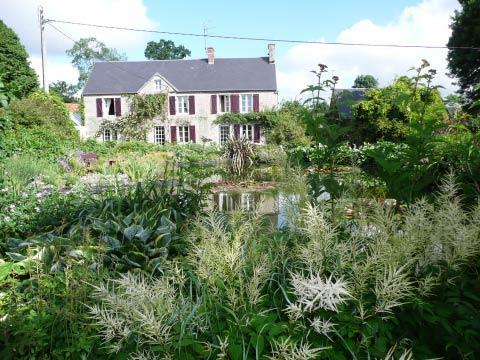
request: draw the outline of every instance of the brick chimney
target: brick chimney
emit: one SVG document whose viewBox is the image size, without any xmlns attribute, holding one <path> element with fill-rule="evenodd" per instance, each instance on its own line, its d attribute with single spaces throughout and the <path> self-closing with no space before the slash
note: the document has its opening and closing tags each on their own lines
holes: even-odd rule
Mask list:
<svg viewBox="0 0 480 360">
<path fill-rule="evenodd" d="M 209 47 L 207 48 L 208 64 L 214 64 L 214 60 L 215 58 L 214 53 L 214 49 L 213 47 Z"/>
<path fill-rule="evenodd" d="M 268 45 L 268 49 L 269 63 L 273 64 L 274 62 L 275 64 L 275 44 L 271 44 L 273 43 L 269 44 Z"/>
</svg>

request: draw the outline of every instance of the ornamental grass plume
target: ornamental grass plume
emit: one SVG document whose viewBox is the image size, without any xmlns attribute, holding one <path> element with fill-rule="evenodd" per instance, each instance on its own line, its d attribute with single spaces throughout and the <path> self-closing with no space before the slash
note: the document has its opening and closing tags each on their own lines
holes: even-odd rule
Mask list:
<svg viewBox="0 0 480 360">
<path fill-rule="evenodd" d="M 152 279 L 141 273 L 131 273 L 121 274 L 118 279 L 112 279 L 94 288 L 93 295 L 99 302 L 89 308 L 91 317 L 99 328 L 100 337 L 107 343 L 111 352 L 120 352 L 126 344 L 133 339 L 140 347 L 139 351 L 145 350 L 147 355 L 150 345 L 161 345 L 166 354 L 173 343 L 180 335 L 177 329 L 182 328 L 184 332 L 193 335 L 204 324 L 203 319 L 195 312 L 198 306 L 190 296 L 184 294 L 183 287 L 185 279 L 182 272 L 176 264 L 172 264 L 170 270 L 166 270 L 161 277 Z"/>
<path fill-rule="evenodd" d="M 347 288 L 347 284 L 341 278 L 336 281 L 332 279 L 332 276 L 325 278 L 320 274 L 312 274 L 308 277 L 298 274 L 293 274 L 291 281 L 297 301 L 296 302 L 303 311 L 308 312 L 313 312 L 320 309 L 338 312 L 338 306 L 344 304 L 351 296 Z"/>
<path fill-rule="evenodd" d="M 320 353 L 324 350 L 329 348 L 315 348 L 307 342 L 295 343 L 289 338 L 283 340 L 279 341 L 274 341 L 273 346 L 272 355 L 267 357 L 267 359 L 274 360 L 306 360 L 317 359 Z"/>
</svg>

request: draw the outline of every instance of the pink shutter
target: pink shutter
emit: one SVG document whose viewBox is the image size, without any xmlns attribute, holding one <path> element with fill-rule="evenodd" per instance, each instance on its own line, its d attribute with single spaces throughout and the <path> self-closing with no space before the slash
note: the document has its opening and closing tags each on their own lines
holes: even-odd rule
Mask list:
<svg viewBox="0 0 480 360">
<path fill-rule="evenodd" d="M 176 126 L 171 126 L 170 129 L 170 133 L 171 141 L 172 143 L 176 143 L 177 139 L 176 134 L 177 136 L 176 131 Z"/>
<path fill-rule="evenodd" d="M 195 113 L 195 97 L 191 95 L 188 99 L 189 103 L 189 113 L 190 115 L 194 115 Z"/>
<path fill-rule="evenodd" d="M 240 126 L 239 124 L 235 124 L 234 127 L 234 137 L 235 139 L 239 139 L 240 137 Z"/>
<path fill-rule="evenodd" d="M 189 130 L 190 140 L 191 142 L 196 143 L 196 137 L 195 126 L 189 126 Z"/>
<path fill-rule="evenodd" d="M 211 114 L 216 114 L 217 112 L 217 95 L 211 95 Z"/>
<path fill-rule="evenodd" d="M 234 113 L 238 113 L 240 112 L 239 103 L 239 95 L 231 95 L 231 111 Z"/>
<path fill-rule="evenodd" d="M 253 111 L 255 112 L 259 112 L 259 94 L 254 94 L 253 97 Z"/>
<path fill-rule="evenodd" d="M 121 98 L 115 98 L 115 115 L 117 116 L 121 116 Z"/>
<path fill-rule="evenodd" d="M 255 124 L 254 127 L 254 143 L 259 143 L 260 141 L 260 126 L 259 124 Z"/>
<path fill-rule="evenodd" d="M 96 101 L 96 111 L 97 117 L 102 117 L 103 115 L 102 99 L 101 98 L 97 98 Z"/>
<path fill-rule="evenodd" d="M 169 99 L 169 107 L 170 115 L 175 115 L 176 113 L 175 100 L 175 96 L 170 96 Z"/>
</svg>

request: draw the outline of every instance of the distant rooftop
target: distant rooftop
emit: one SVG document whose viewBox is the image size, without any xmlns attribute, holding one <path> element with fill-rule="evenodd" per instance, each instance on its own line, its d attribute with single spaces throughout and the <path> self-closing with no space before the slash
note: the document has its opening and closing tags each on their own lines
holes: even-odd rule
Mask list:
<svg viewBox="0 0 480 360">
<path fill-rule="evenodd" d="M 127 93 L 137 93 L 145 83 L 157 73 L 164 78 L 179 92 L 210 92 L 233 91 L 277 91 L 275 64 L 269 63 L 269 57 L 260 57 L 258 58 L 216 58 L 213 64 L 208 64 L 207 59 L 177 60 L 133 61 L 103 62 L 95 63 L 82 95 L 122 94 Z"/>
</svg>

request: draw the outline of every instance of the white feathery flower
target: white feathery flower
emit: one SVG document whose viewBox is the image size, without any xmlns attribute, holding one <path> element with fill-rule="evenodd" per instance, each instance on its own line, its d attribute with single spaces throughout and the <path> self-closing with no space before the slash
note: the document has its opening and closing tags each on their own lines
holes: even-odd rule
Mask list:
<svg viewBox="0 0 480 360">
<path fill-rule="evenodd" d="M 304 314 L 302 307 L 299 304 L 295 303 L 290 303 L 285 310 L 287 314 L 291 320 L 296 321 L 302 318 L 303 318 Z"/>
<path fill-rule="evenodd" d="M 329 310 L 338 312 L 338 305 L 345 303 L 347 298 L 351 296 L 347 289 L 347 285 L 341 278 L 336 281 L 332 280 L 332 276 L 324 280 L 320 274 L 311 274 L 309 278 L 306 278 L 299 274 L 294 274 L 292 277 L 292 284 L 294 288 L 294 292 L 298 299 L 297 301 L 305 311 L 310 312 L 320 309 Z"/>
<path fill-rule="evenodd" d="M 329 335 L 331 333 L 335 331 L 335 328 L 336 324 L 331 322 L 330 319 L 326 320 L 322 319 L 318 317 L 316 317 L 312 320 L 310 320 L 310 323 L 315 332 L 324 335 L 330 339 L 332 342 L 332 340 Z"/>
</svg>

